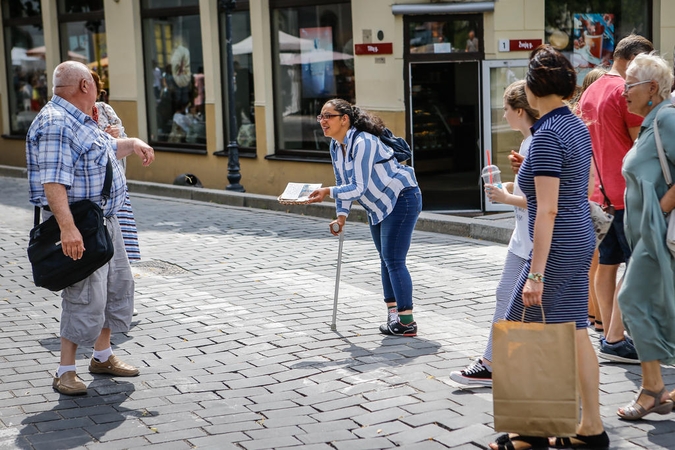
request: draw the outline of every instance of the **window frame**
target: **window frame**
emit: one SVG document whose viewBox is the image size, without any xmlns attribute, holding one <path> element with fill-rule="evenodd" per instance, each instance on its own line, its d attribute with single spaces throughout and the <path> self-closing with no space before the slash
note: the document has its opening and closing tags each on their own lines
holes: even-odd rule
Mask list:
<svg viewBox="0 0 675 450">
<path fill-rule="evenodd" d="M 66 32 L 66 24 L 78 22 L 101 21 L 105 30 L 105 15 L 103 9 L 95 11 L 71 13 L 61 11 L 65 5 L 65 0 L 57 0 L 57 17 L 59 40 L 59 56 L 61 62 L 68 60 L 68 40 L 63 38 L 67 38 Z"/>
<path fill-rule="evenodd" d="M 147 81 L 147 77 L 153 75 L 148 73 L 148 69 L 146 65 L 146 46 L 145 39 L 147 28 L 146 22 L 150 19 L 161 20 L 175 17 L 194 16 L 200 17 L 200 9 L 199 5 L 191 5 L 174 7 L 156 8 L 147 8 L 145 2 L 140 1 L 141 29 L 143 56 L 143 67 L 144 85 Z M 172 153 L 190 154 L 201 155 L 208 155 L 207 144 L 189 143 L 173 143 L 162 141 L 156 141 L 148 139 L 148 144 L 152 146 L 154 150 Z M 147 113 L 151 103 L 147 101 L 149 93 L 146 86 L 143 93 L 146 97 L 146 126 L 150 131 L 150 114 Z M 202 43 L 202 55 L 203 53 L 203 41 Z"/>
<path fill-rule="evenodd" d="M 5 62 L 10 61 L 9 66 L 6 62 L 7 91 L 8 95 L 6 100 L 7 108 L 1 112 L 4 114 L 6 112 L 9 118 L 9 133 L 3 133 L 1 137 L 6 139 L 17 140 L 25 140 L 28 131 L 16 133 L 12 129 L 12 110 L 10 104 L 11 96 L 8 94 L 13 90 L 12 81 L 13 77 L 11 73 L 13 69 L 11 55 L 11 48 L 7 48 L 8 43 L 5 35 L 4 38 L 5 48 L 2 49 L 5 55 Z M 0 16 L 2 24 L 2 34 L 12 27 L 37 26 L 43 29 L 43 42 L 44 40 L 44 26 L 41 12 L 33 16 L 25 17 L 5 17 L 4 9 L 4 3 L 13 0 L 0 0 Z"/>
<path fill-rule="evenodd" d="M 646 33 L 640 34 L 652 42 L 653 42 L 654 34 L 654 0 L 646 0 L 646 19 L 645 23 Z M 556 3 L 564 3 L 567 7 L 569 2 L 568 0 L 544 0 L 544 27 L 548 27 L 547 4 L 552 1 Z M 567 56 L 570 55 L 574 52 L 573 37 L 574 36 L 570 35 L 570 41 L 568 45 L 571 49 L 566 48 L 560 51 Z M 589 4 L 595 5 L 598 2 L 607 2 L 611 0 L 589 0 Z M 615 31 L 615 42 L 617 42 L 625 36 L 619 35 L 618 31 Z M 543 42 L 547 44 L 549 41 L 550 34 L 545 32 Z M 608 11 L 597 11 L 601 13 L 608 13 L 617 14 L 616 12 Z M 589 13 L 584 11 L 578 11 L 578 13 Z M 623 14 L 621 19 L 624 20 Z"/>
<path fill-rule="evenodd" d="M 227 51 L 225 37 L 225 19 L 226 11 L 219 7 L 218 12 L 218 40 L 221 58 L 220 59 L 221 65 L 220 70 L 222 91 L 221 89 L 222 115 L 223 120 L 222 127 L 224 131 L 224 142 L 225 148 L 216 151 L 213 155 L 228 157 L 228 152 L 227 147 L 232 139 L 229 133 L 229 102 L 227 62 L 226 59 Z M 238 145 L 239 153 L 239 157 L 246 158 L 257 158 L 257 141 L 255 147 L 245 147 Z M 232 13 L 245 12 L 249 12 L 249 23 L 250 21 L 250 0 L 237 0 Z M 256 90 L 253 86 L 254 96 Z"/>
<path fill-rule="evenodd" d="M 282 148 L 279 144 L 279 128 L 281 124 L 277 122 L 277 109 L 279 106 L 275 100 L 274 105 L 274 143 L 275 153 L 265 156 L 265 159 L 319 163 L 331 163 L 330 150 L 302 149 L 292 149 Z M 288 8 L 315 7 L 343 4 L 351 5 L 352 0 L 269 0 L 270 28 L 270 35 L 272 38 L 272 58 L 277 58 L 280 52 L 277 47 L 278 43 L 274 38 L 275 33 L 274 16 L 274 10 Z M 277 78 L 274 59 L 271 61 L 273 73 L 273 85 L 276 86 Z M 353 17 L 352 19 L 352 42 L 354 38 Z M 354 84 L 357 76 L 354 75 Z"/>
<path fill-rule="evenodd" d="M 404 43 L 404 59 L 407 65 L 412 62 L 437 62 L 468 61 L 485 60 L 484 39 L 484 18 L 482 13 L 464 13 L 462 14 L 424 15 L 412 15 L 404 16 L 404 25 L 403 29 Z M 418 22 L 445 22 L 450 21 L 472 21 L 476 23 L 475 31 L 476 36 L 479 40 L 479 52 L 467 52 L 461 51 L 445 53 L 415 53 L 410 51 L 410 24 Z"/>
</svg>

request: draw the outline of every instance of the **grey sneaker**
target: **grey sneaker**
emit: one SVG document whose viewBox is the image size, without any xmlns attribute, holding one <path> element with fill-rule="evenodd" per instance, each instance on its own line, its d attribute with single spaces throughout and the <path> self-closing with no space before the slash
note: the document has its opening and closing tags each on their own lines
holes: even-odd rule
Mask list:
<svg viewBox="0 0 675 450">
<path fill-rule="evenodd" d="M 465 370 L 451 372 L 450 379 L 458 383 L 465 385 L 492 386 L 492 374 L 483 363 L 481 359 L 477 359 L 475 363 L 469 366 Z"/>
<path fill-rule="evenodd" d="M 631 364 L 640 364 L 640 362 L 635 348 L 632 343 L 625 339 L 612 344 L 608 343 L 604 338 L 600 338 L 600 348 L 598 354 L 599 357 L 610 361 Z"/>
</svg>

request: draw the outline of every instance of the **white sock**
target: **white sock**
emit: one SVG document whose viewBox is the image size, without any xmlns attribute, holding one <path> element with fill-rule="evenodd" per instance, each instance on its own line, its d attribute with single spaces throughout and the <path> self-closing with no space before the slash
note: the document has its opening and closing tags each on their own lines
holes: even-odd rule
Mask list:
<svg viewBox="0 0 675 450">
<path fill-rule="evenodd" d="M 108 348 L 100 351 L 94 350 L 93 354 L 93 358 L 97 361 L 100 362 L 104 362 L 108 360 L 111 355 L 112 357 L 113 353 L 111 347 Z"/>
<path fill-rule="evenodd" d="M 71 371 L 76 371 L 76 365 L 61 366 L 61 365 L 57 368 L 56 377 L 59 378 L 65 373 Z"/>
<path fill-rule="evenodd" d="M 394 322 L 398 322 L 398 317 L 399 319 L 397 308 L 395 305 L 394 307 L 388 308 L 388 318 L 389 318 L 388 322 L 390 323 Z"/>
</svg>

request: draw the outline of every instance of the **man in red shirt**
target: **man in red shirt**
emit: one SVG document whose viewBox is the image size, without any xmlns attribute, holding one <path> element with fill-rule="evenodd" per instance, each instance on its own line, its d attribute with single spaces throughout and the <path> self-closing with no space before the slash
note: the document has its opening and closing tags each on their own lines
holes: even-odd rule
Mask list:
<svg viewBox="0 0 675 450">
<path fill-rule="evenodd" d="M 601 187 L 617 211 L 610 230 L 599 247 L 599 264 L 595 279 L 595 289 L 605 334 L 601 340 L 599 356 L 608 360 L 627 363 L 640 363 L 631 340 L 624 337 L 624 328 L 615 295 L 618 290 L 616 277 L 620 264 L 628 261 L 631 252 L 625 237 L 623 223 L 625 181 L 621 172 L 623 159 L 637 137 L 643 118 L 628 112 L 626 102 L 622 95 L 624 91 L 626 69 L 631 60 L 638 54 L 651 52 L 653 48 L 652 42 L 641 36 L 632 34 L 618 42 L 613 55 L 613 63 L 610 71 L 588 87 L 582 96 L 579 103 L 582 120 L 587 124 L 591 135 L 594 157 L 595 189 L 591 199 L 601 204 L 605 202 Z"/>
</svg>

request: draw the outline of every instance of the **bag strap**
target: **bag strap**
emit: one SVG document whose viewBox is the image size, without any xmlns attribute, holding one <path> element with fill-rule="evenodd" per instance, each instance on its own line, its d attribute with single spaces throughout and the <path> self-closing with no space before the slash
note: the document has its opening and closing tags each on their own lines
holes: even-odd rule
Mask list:
<svg viewBox="0 0 675 450">
<path fill-rule="evenodd" d="M 660 135 L 658 128 L 658 118 L 660 111 L 658 111 L 654 120 L 654 132 L 657 150 L 658 155 L 664 178 L 669 189 L 672 185 L 672 180 L 670 171 L 663 147 L 662 141 Z M 673 105 L 669 105 L 663 108 L 665 109 L 667 107 L 673 107 Z"/>
<path fill-rule="evenodd" d="M 103 187 L 101 192 L 101 196 L 103 200 L 101 206 L 104 206 L 110 198 L 112 183 L 113 179 L 112 178 L 112 162 L 108 156 L 106 167 L 106 174 Z"/>
<path fill-rule="evenodd" d="M 106 204 L 110 197 L 112 185 L 112 162 L 108 156 L 106 167 L 106 175 L 104 181 L 103 187 L 101 192 L 102 202 L 102 207 Z M 41 207 L 35 205 L 34 210 L 34 227 L 38 226 L 41 221 Z"/>
<path fill-rule="evenodd" d="M 546 324 L 546 320 L 545 313 L 543 306 L 543 304 L 538 305 L 540 306 L 542 317 L 542 323 Z M 522 323 L 526 322 L 525 321 L 525 317 L 527 306 L 523 309 L 521 320 Z"/>
<path fill-rule="evenodd" d="M 594 165 L 596 170 L 595 171 L 598 177 L 599 183 L 599 188 L 604 198 L 605 204 L 606 206 L 610 206 L 612 205 L 610 200 L 604 189 L 604 188 L 601 176 L 597 162 L 593 151 L 592 152 L 592 157 Z"/>
</svg>

